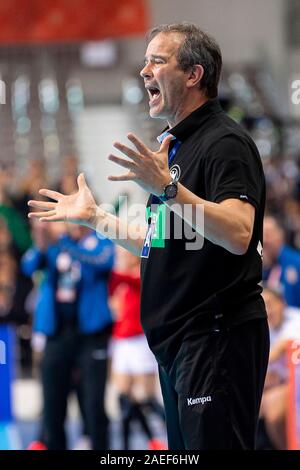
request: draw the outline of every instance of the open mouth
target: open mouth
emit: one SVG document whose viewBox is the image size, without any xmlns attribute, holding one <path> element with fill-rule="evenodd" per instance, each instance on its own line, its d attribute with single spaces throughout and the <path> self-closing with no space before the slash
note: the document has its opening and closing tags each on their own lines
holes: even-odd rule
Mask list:
<svg viewBox="0 0 300 470">
<path fill-rule="evenodd" d="M 156 87 L 148 87 L 147 89 L 150 100 L 151 103 L 155 101 L 160 95 L 160 90 Z"/>
</svg>

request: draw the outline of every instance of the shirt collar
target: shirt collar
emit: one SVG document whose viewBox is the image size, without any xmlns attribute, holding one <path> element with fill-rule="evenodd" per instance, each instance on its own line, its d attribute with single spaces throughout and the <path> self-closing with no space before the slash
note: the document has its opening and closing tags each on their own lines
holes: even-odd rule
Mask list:
<svg viewBox="0 0 300 470">
<path fill-rule="evenodd" d="M 207 101 L 175 126 L 171 129 L 167 128 L 156 138 L 161 143 L 166 136 L 170 134 L 173 136 L 173 139 L 177 139 L 181 141 L 181 142 L 185 140 L 203 125 L 204 123 L 211 115 L 223 112 L 219 100 L 216 98 Z"/>
<path fill-rule="evenodd" d="M 157 137 L 158 142 L 161 144 L 165 138 L 169 135 L 172 135 L 172 139 L 170 140 L 176 140 L 176 138 L 170 131 L 169 133 L 169 128 L 166 130 L 165 130 L 158 136 Z"/>
</svg>

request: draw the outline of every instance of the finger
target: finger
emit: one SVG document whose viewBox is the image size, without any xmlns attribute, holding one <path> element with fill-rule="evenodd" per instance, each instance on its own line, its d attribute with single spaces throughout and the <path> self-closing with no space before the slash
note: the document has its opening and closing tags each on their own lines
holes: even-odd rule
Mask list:
<svg viewBox="0 0 300 470">
<path fill-rule="evenodd" d="M 114 176 L 112 175 L 108 176 L 108 180 L 113 181 L 131 181 L 136 179 L 136 175 L 132 172 L 128 172 L 130 173 L 122 174 L 124 175 Z"/>
<path fill-rule="evenodd" d="M 109 160 L 114 162 L 115 163 L 127 169 L 133 170 L 136 166 L 135 163 L 129 161 L 111 154 L 108 158 Z"/>
<path fill-rule="evenodd" d="M 135 151 L 129 147 L 119 142 L 116 142 L 112 145 L 116 148 L 134 161 L 137 162 L 141 159 L 142 156 L 140 155 Z"/>
<path fill-rule="evenodd" d="M 44 201 L 31 200 L 27 202 L 28 206 L 33 207 L 38 209 L 42 209 L 49 210 L 54 209 L 56 205 L 56 203 L 45 201 Z"/>
<path fill-rule="evenodd" d="M 87 186 L 84 173 L 81 173 L 78 175 L 77 182 L 79 189 L 83 189 L 86 185 Z"/>
<path fill-rule="evenodd" d="M 134 134 L 133 133 L 129 133 L 127 136 L 127 137 L 135 146 L 140 153 L 144 155 L 149 155 L 149 153 L 151 153 L 150 149 Z"/>
<path fill-rule="evenodd" d="M 50 217 L 54 215 L 56 215 L 56 211 L 54 210 L 46 212 L 45 211 L 41 212 L 31 212 L 28 214 L 28 218 L 42 218 L 40 217 L 46 218 Z"/>
<path fill-rule="evenodd" d="M 56 215 L 54 215 L 50 217 L 44 217 L 40 218 L 40 221 L 43 222 L 63 222 L 67 221 L 63 218 Z"/>
<path fill-rule="evenodd" d="M 44 189 L 40 189 L 39 191 L 39 195 L 40 194 L 51 199 L 58 201 L 62 198 L 63 195 L 60 193 L 52 190 Z"/>
<path fill-rule="evenodd" d="M 161 144 L 159 151 L 167 151 L 169 147 L 171 140 L 172 142 L 173 137 L 172 135 L 168 135 L 168 136 L 164 138 L 163 142 Z"/>
</svg>

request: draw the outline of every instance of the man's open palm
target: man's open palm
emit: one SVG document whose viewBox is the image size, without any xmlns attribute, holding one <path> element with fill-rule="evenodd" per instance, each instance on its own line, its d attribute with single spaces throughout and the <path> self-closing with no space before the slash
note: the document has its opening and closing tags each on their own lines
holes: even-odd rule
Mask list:
<svg viewBox="0 0 300 470">
<path fill-rule="evenodd" d="M 54 222 L 61 221 L 69 222 L 82 225 L 91 226 L 96 213 L 97 205 L 91 192 L 86 183 L 83 172 L 77 177 L 78 188 L 78 192 L 71 195 L 64 195 L 58 192 L 46 189 L 39 190 L 40 194 L 56 202 L 48 201 L 42 201 L 32 200 L 28 202 L 28 206 L 42 210 L 38 212 L 30 212 L 28 215 L 29 218 L 37 218 L 42 221 L 50 221 Z"/>
</svg>

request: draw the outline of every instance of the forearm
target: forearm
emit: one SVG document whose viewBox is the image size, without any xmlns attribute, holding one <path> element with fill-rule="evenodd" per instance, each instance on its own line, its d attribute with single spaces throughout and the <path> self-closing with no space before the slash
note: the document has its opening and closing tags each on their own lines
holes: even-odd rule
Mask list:
<svg viewBox="0 0 300 470">
<path fill-rule="evenodd" d="M 166 205 L 177 214 L 198 233 L 213 243 L 223 247 L 235 255 L 244 254 L 248 245 L 249 239 L 249 232 L 250 228 L 247 222 L 243 217 L 239 216 L 235 213 L 227 206 L 205 200 L 197 196 L 182 185 L 178 183 L 178 192 L 175 200 L 166 201 Z"/>
<path fill-rule="evenodd" d="M 133 224 L 129 224 L 114 215 L 107 212 L 98 207 L 97 208 L 96 213 L 89 225 L 92 229 L 111 240 L 118 245 L 126 249 L 135 255 L 140 256 L 146 232 L 146 228 Z"/>
</svg>

